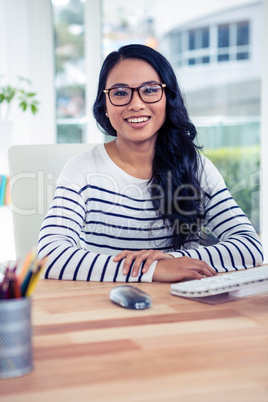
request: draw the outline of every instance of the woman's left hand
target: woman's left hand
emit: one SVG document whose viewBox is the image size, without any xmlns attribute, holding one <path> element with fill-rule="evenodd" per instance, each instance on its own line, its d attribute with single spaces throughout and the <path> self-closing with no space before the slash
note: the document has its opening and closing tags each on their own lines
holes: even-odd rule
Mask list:
<svg viewBox="0 0 268 402">
<path fill-rule="evenodd" d="M 125 250 L 118 254 L 112 261 L 117 262 L 125 258 L 123 266 L 123 274 L 127 275 L 133 263 L 132 274 L 135 278 L 138 274 L 141 264 L 145 261 L 144 265 L 142 269 L 142 273 L 146 273 L 153 262 L 157 260 L 170 259 L 174 258 L 172 255 L 164 253 L 158 250 L 143 250 L 133 251 Z"/>
</svg>

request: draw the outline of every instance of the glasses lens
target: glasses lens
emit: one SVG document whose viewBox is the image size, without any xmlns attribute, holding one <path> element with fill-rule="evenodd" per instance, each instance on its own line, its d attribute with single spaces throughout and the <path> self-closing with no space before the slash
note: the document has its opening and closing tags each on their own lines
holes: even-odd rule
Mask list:
<svg viewBox="0 0 268 402">
<path fill-rule="evenodd" d="M 115 88 L 111 89 L 109 94 L 110 96 L 111 103 L 118 106 L 128 104 L 126 103 L 130 102 L 132 92 L 130 88 L 126 87 L 117 87 L 119 88 Z"/>
<path fill-rule="evenodd" d="M 147 85 L 140 88 L 139 91 L 140 95 L 144 102 L 151 103 L 152 103 L 156 102 L 160 100 L 162 96 L 162 90 L 163 92 L 162 86 L 155 84 L 150 84 L 152 85 Z"/>
</svg>

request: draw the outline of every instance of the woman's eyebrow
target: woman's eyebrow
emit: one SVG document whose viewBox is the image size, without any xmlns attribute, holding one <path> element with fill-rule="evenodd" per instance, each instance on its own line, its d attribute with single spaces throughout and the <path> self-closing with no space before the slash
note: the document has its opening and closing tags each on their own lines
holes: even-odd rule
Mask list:
<svg viewBox="0 0 268 402">
<path fill-rule="evenodd" d="M 152 81 L 143 82 L 142 85 L 144 85 L 155 84 L 159 82 L 155 80 L 154 80 L 150 80 Z"/>
<path fill-rule="evenodd" d="M 113 84 L 111 87 L 111 88 L 118 87 L 128 87 L 128 85 L 124 83 L 115 83 L 117 84 Z"/>
<path fill-rule="evenodd" d="M 124 87 L 131 87 L 128 84 L 124 83 L 116 83 L 112 85 L 111 88 Z M 141 83 L 140 87 L 141 86 L 147 85 L 151 84 L 154 84 L 159 83 L 155 80 L 150 80 L 152 81 L 148 81 Z"/>
</svg>

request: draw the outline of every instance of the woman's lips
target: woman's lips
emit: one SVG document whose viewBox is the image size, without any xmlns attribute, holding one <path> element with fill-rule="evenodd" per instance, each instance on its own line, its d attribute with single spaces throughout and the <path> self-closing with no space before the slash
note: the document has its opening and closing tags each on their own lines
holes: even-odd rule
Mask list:
<svg viewBox="0 0 268 402">
<path fill-rule="evenodd" d="M 147 125 L 150 119 L 151 118 L 147 116 L 143 116 L 141 117 L 132 117 L 125 119 L 125 120 L 130 127 L 135 128 L 141 128 Z"/>
<path fill-rule="evenodd" d="M 126 119 L 129 123 L 141 123 L 149 120 L 149 117 L 132 117 L 134 118 L 130 118 Z"/>
</svg>

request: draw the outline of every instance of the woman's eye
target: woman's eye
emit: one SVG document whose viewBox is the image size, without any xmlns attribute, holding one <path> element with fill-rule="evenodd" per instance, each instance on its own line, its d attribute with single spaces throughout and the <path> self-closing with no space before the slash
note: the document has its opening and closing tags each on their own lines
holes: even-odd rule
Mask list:
<svg viewBox="0 0 268 402">
<path fill-rule="evenodd" d="M 122 89 L 117 89 L 119 90 L 113 91 L 112 95 L 114 96 L 121 97 L 128 96 L 128 92 Z"/>
<path fill-rule="evenodd" d="M 147 95 L 153 94 L 157 93 L 160 89 L 160 87 L 158 86 L 153 86 L 151 87 L 145 87 L 142 92 Z"/>
</svg>

